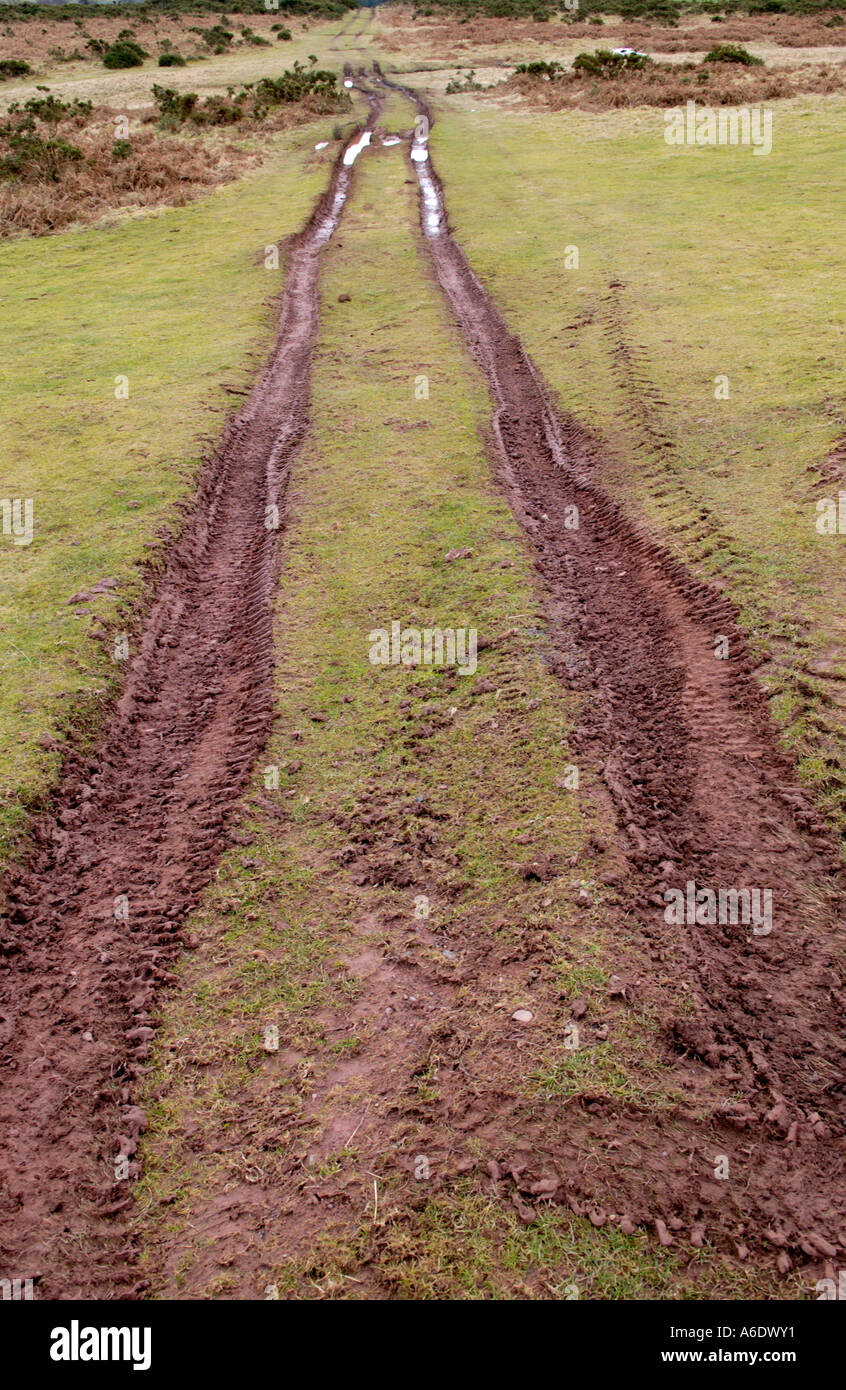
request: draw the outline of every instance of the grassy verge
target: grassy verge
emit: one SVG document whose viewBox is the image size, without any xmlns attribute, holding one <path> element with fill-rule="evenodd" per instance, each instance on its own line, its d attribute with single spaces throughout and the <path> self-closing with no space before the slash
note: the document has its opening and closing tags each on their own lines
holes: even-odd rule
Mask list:
<svg viewBox="0 0 846 1390">
<path fill-rule="evenodd" d="M 265 247 L 298 228 L 327 177 L 327 168 L 311 157 L 313 142 L 331 127 L 329 119 L 281 138 L 264 170 L 188 207 L 102 229 L 65 233 L 45 242 L 25 241 L 0 247 L 0 270 L 6 287 L 2 329 L 8 364 L 0 385 L 4 433 L 2 497 L 33 501 L 33 533 L 30 545 L 1 536 L 0 734 L 5 751 L 0 779 L 0 858 L 8 852 L 31 804 L 49 788 L 60 758 L 63 733 L 71 724 L 95 731 L 102 702 L 120 671 L 94 633 L 93 614 L 110 623 L 126 622 L 143 585 L 139 563 L 151 558 L 165 526 L 175 521 L 177 503 L 189 494 L 203 448 L 200 431 L 212 442 L 234 402 L 221 383 L 243 386 L 260 361 L 273 331 L 269 303 L 283 272 L 264 269 Z M 105 579 L 116 583 L 85 602 L 70 607 L 67 600 Z M 48 734 L 58 735 L 58 745 L 41 746 Z"/>
<path fill-rule="evenodd" d="M 601 115 L 509 113 L 456 97 L 437 122 L 433 143 L 455 228 L 472 261 L 566 408 L 600 433 L 608 444 L 604 480 L 647 518 L 691 566 L 726 583 L 764 664 L 760 673 L 785 744 L 796 752 L 803 775 L 837 824 L 846 824 L 846 696 L 842 597 L 846 575 L 846 538 L 818 534 L 816 501 L 837 495 L 837 486 L 814 473 L 846 430 L 843 315 L 844 251 L 834 199 L 844 101 L 838 97 L 775 103 L 773 153 L 761 159 L 747 147 L 671 148 L 664 143 L 662 116 L 646 110 Z M 820 290 L 809 294 L 809 274 Z"/>
</svg>

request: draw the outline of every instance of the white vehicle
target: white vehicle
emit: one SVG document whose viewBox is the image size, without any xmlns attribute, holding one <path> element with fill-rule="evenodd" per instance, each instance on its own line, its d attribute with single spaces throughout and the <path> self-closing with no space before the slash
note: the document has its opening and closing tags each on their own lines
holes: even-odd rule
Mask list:
<svg viewBox="0 0 846 1390">
<path fill-rule="evenodd" d="M 620 56 L 634 56 L 647 57 L 648 55 L 638 50 L 626 47 L 612 49 L 613 54 Z"/>
</svg>

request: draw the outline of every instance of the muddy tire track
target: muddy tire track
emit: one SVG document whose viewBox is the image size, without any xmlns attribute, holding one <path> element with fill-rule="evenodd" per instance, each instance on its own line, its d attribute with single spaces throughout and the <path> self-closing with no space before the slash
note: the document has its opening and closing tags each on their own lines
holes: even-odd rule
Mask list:
<svg viewBox="0 0 846 1390">
<path fill-rule="evenodd" d="M 0 1274 L 37 1281 L 39 1297 L 128 1297 L 139 1290 L 126 1228 L 138 1138 L 147 1121 L 133 1102 L 133 1086 L 150 1052 L 154 998 L 180 945 L 179 928 L 213 870 L 229 816 L 267 735 L 273 700 L 272 604 L 277 570 L 277 543 L 291 459 L 305 433 L 320 257 L 341 216 L 354 171 L 342 154 L 306 226 L 290 241 L 275 347 L 242 412 L 227 425 L 218 449 L 207 462 L 181 536 L 168 552 L 149 613 L 131 643 L 131 658 L 120 699 L 94 755 L 70 754 L 56 798 L 57 811 L 34 824 L 30 859 L 9 875 L 7 918 L 0 933 Z M 379 114 L 372 104 L 368 129 Z"/>
<path fill-rule="evenodd" d="M 749 1188 L 739 1206 L 760 1221 L 783 1226 L 782 1243 L 796 1242 L 809 1255 L 846 1245 L 846 1194 L 843 1190 L 844 1079 L 843 880 L 837 848 L 776 745 L 763 697 L 753 678 L 753 665 L 730 603 L 630 522 L 597 482 L 593 442 L 573 419 L 560 417 L 522 344 L 508 329 L 448 228 L 443 192 L 424 137 L 416 137 L 410 154 L 420 187 L 421 226 L 434 271 L 493 397 L 498 468 L 516 514 L 529 534 L 548 593 L 561 676 L 587 693 L 581 756 L 600 769 L 614 801 L 630 869 L 631 909 L 640 926 L 639 948 L 666 970 L 668 962 L 690 982 L 690 1008 L 668 1024 L 668 1044 L 741 1096 L 731 1118 L 749 1131 L 762 1157 L 750 1168 Z M 760 888 L 773 894 L 774 925 L 770 934 L 755 934 L 749 925 L 700 921 L 678 925 L 665 921 L 666 892 L 692 882 L 700 889 Z M 654 1204 L 692 1219 L 700 1207 L 695 1182 L 681 1195 L 669 1167 L 661 1169 L 660 1149 L 648 1143 Z M 602 1186 L 613 1193 L 613 1175 L 605 1173 Z"/>
<path fill-rule="evenodd" d="M 667 421 L 668 404 L 652 384 L 648 353 L 635 341 L 629 324 L 623 284 L 608 271 L 609 289 L 595 311 L 600 313 L 612 373 L 621 394 L 622 412 L 641 460 L 639 470 L 664 510 L 663 527 L 684 538 L 685 553 L 698 565 L 707 567 L 717 552 L 720 575 L 730 579 L 736 593 L 759 601 L 756 573 L 749 554 L 725 528 L 717 514 L 690 487 Z M 815 668 L 801 662 L 797 670 L 797 650 L 813 646 L 808 621 L 799 614 L 784 589 L 778 601 L 771 597 L 756 622 L 755 638 L 771 702 L 783 705 L 785 689 L 789 690 L 792 713 L 788 724 L 781 723 L 781 735 L 798 756 L 823 757 L 828 773 L 820 789 L 820 807 L 837 835 L 844 801 L 841 749 L 844 729 L 842 693 L 824 658 Z M 790 643 L 782 635 L 786 619 L 795 631 Z M 822 469 L 836 468 L 836 449 Z M 831 471 L 820 473 L 824 481 L 834 481 Z M 829 635 L 836 650 L 837 634 L 833 630 Z M 813 726 L 814 735 L 806 733 L 806 725 Z"/>
</svg>

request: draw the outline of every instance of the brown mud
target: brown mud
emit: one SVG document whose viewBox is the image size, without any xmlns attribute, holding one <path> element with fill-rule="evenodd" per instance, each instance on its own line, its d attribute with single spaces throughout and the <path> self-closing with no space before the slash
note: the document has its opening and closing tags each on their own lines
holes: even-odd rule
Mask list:
<svg viewBox="0 0 846 1390">
<path fill-rule="evenodd" d="M 592 1200 L 642 1221 L 717 1239 L 720 1226 L 742 1251 L 762 1239 L 782 1252 L 782 1268 L 790 1267 L 786 1250 L 832 1258 L 846 1243 L 844 1149 L 846 1032 L 843 969 L 843 877 L 837 846 L 778 749 L 748 651 L 729 600 L 699 580 L 628 518 L 598 484 L 599 449 L 574 420 L 560 416 L 527 353 L 508 329 L 448 228 L 443 192 L 425 140 L 417 137 L 411 155 L 419 183 L 422 231 L 439 282 L 493 397 L 498 469 L 514 509 L 533 544 L 548 597 L 561 678 L 586 693 L 588 710 L 581 732 L 582 757 L 600 770 L 614 803 L 630 870 L 628 890 L 634 934 L 620 954 L 639 957 L 651 975 L 672 969 L 689 982 L 689 1003 L 668 1026 L 668 1042 L 692 1065 L 686 1078 L 700 1116 L 674 1116 L 674 1125 L 701 1139 L 706 1123 L 727 1138 L 724 1151 L 746 1148 L 745 1185 L 723 1198 L 720 1183 L 679 1177 L 662 1134 L 631 1107 L 594 1106 L 592 1119 L 571 1108 L 559 1159 L 586 1129 L 618 1153 L 588 1184 L 560 1175 L 576 1202 Z M 699 889 L 755 888 L 772 893 L 773 929 L 707 919 L 676 925 L 665 918 L 666 892 L 692 883 Z"/>
<path fill-rule="evenodd" d="M 33 825 L 29 859 L 9 875 L 7 918 L 0 934 L 0 1272 L 38 1282 L 38 1297 L 126 1297 L 134 1294 L 133 1251 L 127 1244 L 128 1182 L 139 1171 L 134 1156 L 146 1118 L 133 1103 L 133 1085 L 150 1051 L 153 1001 L 180 943 L 180 925 L 211 875 L 236 799 L 265 740 L 272 713 L 272 611 L 279 530 L 291 460 L 306 427 L 320 257 L 340 218 L 353 175 L 341 156 L 307 225 L 289 242 L 275 348 L 244 409 L 229 423 L 214 457 L 207 462 L 181 536 L 169 551 L 147 615 L 131 638 L 128 669 L 117 707 L 93 755 L 70 754 L 55 798 L 59 810 Z"/>
</svg>

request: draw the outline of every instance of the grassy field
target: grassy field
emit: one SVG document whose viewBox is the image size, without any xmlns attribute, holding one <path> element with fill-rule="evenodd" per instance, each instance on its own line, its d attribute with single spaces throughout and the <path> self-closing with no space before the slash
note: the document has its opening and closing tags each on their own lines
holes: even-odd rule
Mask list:
<svg viewBox="0 0 846 1390">
<path fill-rule="evenodd" d="M 453 222 L 470 258 L 556 392 L 562 407 L 599 432 L 607 444 L 606 481 L 700 572 L 726 581 L 765 664 L 761 672 L 785 743 L 797 752 L 804 774 L 841 825 L 846 801 L 843 591 L 846 583 L 846 544 L 841 536 L 818 535 L 816 501 L 833 491 L 807 469 L 822 462 L 846 430 L 844 327 L 846 252 L 838 230 L 844 213 L 836 179 L 839 142 L 846 104 L 841 98 L 776 103 L 772 154 L 758 158 L 748 147 L 672 148 L 664 144 L 661 112 L 537 114 L 502 110 L 462 95 L 444 101 L 432 140 Z"/>
<path fill-rule="evenodd" d="M 0 780 L 0 855 L 4 855 L 25 818 L 23 809 L 50 786 L 61 748 L 44 748 L 40 740 L 70 724 L 95 729 L 100 705 L 120 670 L 93 632 L 92 612 L 113 623 L 126 622 L 143 583 L 138 561 L 150 557 L 160 528 L 174 521 L 176 504 L 189 494 L 203 453 L 235 405 L 221 383 L 244 387 L 261 361 L 272 334 L 271 298 L 279 291 L 281 273 L 264 269 L 265 247 L 298 228 L 327 179 L 327 166 L 312 147 L 332 130 L 329 118 L 279 138 L 264 170 L 191 206 L 98 228 L 0 247 L 0 272 L 4 281 L 3 335 L 8 365 L 0 382 L 0 407 L 4 422 L 2 496 L 33 502 L 34 536 L 28 546 L 3 535 L 0 553 L 2 632 L 0 639 L 0 731 L 5 752 Z M 82 607 L 68 607 L 68 599 L 106 578 L 118 583 Z M 128 378 L 128 399 L 116 397 L 118 376 Z"/>
</svg>

